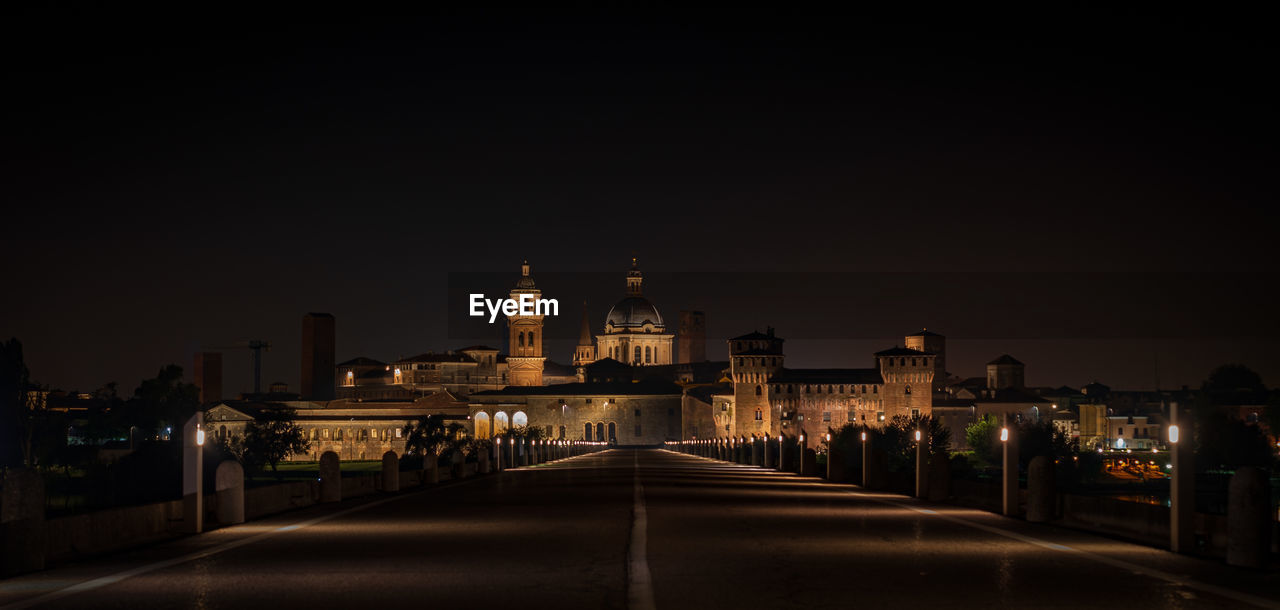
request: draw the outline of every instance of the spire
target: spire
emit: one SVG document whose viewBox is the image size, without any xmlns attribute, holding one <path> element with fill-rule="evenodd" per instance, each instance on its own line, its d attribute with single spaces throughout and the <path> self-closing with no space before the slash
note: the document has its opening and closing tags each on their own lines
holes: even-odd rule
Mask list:
<svg viewBox="0 0 1280 610">
<path fill-rule="evenodd" d="M 641 287 L 642 281 L 642 274 L 638 266 L 637 258 L 633 256 L 631 269 L 627 272 L 627 294 L 630 296 L 640 296 L 642 293 Z"/>
<path fill-rule="evenodd" d="M 584 299 L 581 327 L 580 333 L 579 346 L 590 346 L 594 345 L 590 329 L 588 317 L 587 304 Z"/>
<path fill-rule="evenodd" d="M 531 272 L 531 266 L 526 259 L 521 264 L 521 276 L 516 285 L 516 289 L 531 289 L 535 288 L 535 284 L 530 274 Z"/>
</svg>

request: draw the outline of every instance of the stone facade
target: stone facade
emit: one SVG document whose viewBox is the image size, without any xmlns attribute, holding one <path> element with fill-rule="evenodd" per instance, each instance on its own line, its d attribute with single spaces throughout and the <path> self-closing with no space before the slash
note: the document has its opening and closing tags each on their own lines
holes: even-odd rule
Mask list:
<svg viewBox="0 0 1280 610">
<path fill-rule="evenodd" d="M 501 434 L 510 426 L 527 426 L 539 429 L 546 437 L 570 440 L 610 441 L 622 445 L 658 445 L 665 441 L 681 438 L 683 420 L 682 389 L 673 383 L 652 380 L 643 382 L 574 383 L 536 387 L 510 387 L 497 391 L 479 392 L 471 396 L 468 408 L 474 436 L 487 439 Z"/>
</svg>

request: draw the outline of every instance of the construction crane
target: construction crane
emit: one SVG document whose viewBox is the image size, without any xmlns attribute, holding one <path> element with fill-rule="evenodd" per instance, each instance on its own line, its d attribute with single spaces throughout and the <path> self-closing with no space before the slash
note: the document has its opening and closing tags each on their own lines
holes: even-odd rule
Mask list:
<svg viewBox="0 0 1280 610">
<path fill-rule="evenodd" d="M 262 351 L 270 351 L 271 345 L 270 341 L 258 340 L 250 340 L 245 342 L 229 346 L 221 346 L 207 347 L 204 349 L 249 349 L 253 351 L 254 383 L 254 394 L 261 394 L 261 375 Z"/>
</svg>

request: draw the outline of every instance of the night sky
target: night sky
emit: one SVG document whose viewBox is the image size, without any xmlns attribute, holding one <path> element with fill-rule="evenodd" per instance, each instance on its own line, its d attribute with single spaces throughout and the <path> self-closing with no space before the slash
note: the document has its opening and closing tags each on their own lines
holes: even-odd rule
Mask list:
<svg viewBox="0 0 1280 610">
<path fill-rule="evenodd" d="M 126 391 L 170 361 L 187 367 L 200 348 L 270 339 L 263 378 L 298 385 L 300 319 L 309 310 L 337 316 L 339 361 L 361 355 L 384 359 L 482 342 L 496 344 L 502 332 L 466 338 L 450 322 L 467 304 L 449 293 L 450 277 L 477 272 L 510 274 L 489 293 L 507 292 L 526 258 L 566 296 L 549 357 L 568 362 L 585 296 L 595 328 L 624 291 L 623 275 L 634 252 L 650 277 L 646 289 L 672 325 L 682 307 L 707 311 L 711 357 L 724 358 L 723 338 L 772 325 L 788 339 L 788 362 L 798 366 L 871 366 L 871 353 L 924 326 L 949 336 L 951 372 L 980 376 L 983 363 L 1007 351 L 1027 363 L 1029 385 L 1080 385 L 1096 379 L 1122 389 L 1198 385 L 1216 363 L 1243 362 L 1280 385 L 1274 249 L 1277 152 L 1276 43 L 1259 15 L 1009 15 L 919 24 L 838 16 L 727 15 L 453 16 L 379 23 L 350 19 L 324 24 L 58 15 L 10 18 L 6 28 L 7 113 L 0 336 L 21 338 L 36 381 L 85 392 L 114 379 Z M 224 393 L 248 390 L 251 380 L 248 350 L 226 351 Z"/>
</svg>

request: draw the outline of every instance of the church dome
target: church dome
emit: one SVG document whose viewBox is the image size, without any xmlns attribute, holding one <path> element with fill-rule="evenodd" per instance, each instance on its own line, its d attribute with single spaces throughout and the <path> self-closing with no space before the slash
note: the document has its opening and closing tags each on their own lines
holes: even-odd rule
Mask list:
<svg viewBox="0 0 1280 610">
<path fill-rule="evenodd" d="M 627 297 L 618 302 L 610 311 L 606 319 L 606 323 L 614 328 L 631 329 L 641 328 L 648 323 L 660 330 L 664 328 L 664 323 L 656 307 L 644 297 L 636 295 Z"/>
</svg>

